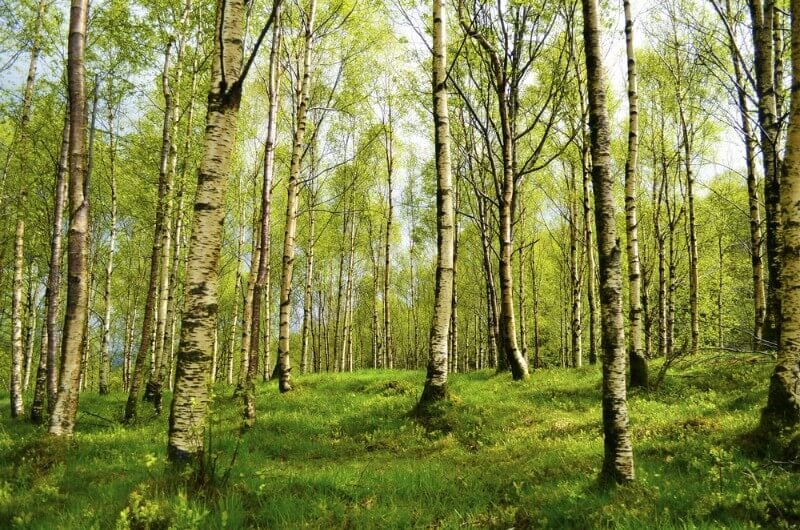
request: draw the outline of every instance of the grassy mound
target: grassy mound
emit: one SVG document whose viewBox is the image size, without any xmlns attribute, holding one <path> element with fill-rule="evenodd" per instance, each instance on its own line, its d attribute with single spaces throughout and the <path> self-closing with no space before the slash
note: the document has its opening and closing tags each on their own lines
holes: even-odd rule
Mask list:
<svg viewBox="0 0 800 530">
<path fill-rule="evenodd" d="M 410 415 L 425 381 L 422 372 L 385 371 L 301 376 L 295 392 L 280 396 L 274 384 L 258 387 L 258 420 L 252 428 L 239 436 L 240 402 L 229 397 L 233 389 L 218 386 L 208 459 L 215 463 L 217 477 L 230 474 L 212 490 L 197 491 L 165 464 L 167 415 L 143 417 L 135 426 L 124 427 L 112 421 L 122 415 L 125 395 L 83 395 L 75 439 L 66 443 L 47 439 L 44 429 L 3 417 L 0 421 L 0 527 L 51 528 L 397 528 L 416 527 L 459 528 L 710 528 L 789 527 L 800 525 L 800 481 L 790 465 L 742 450 L 741 439 L 758 421 L 771 365 L 707 357 L 694 360 L 692 367 L 673 371 L 659 392 L 634 392 L 629 399 L 638 480 L 630 486 L 606 489 L 597 485 L 602 451 L 599 368 L 538 371 L 524 384 L 487 372 L 451 376 L 452 401 L 440 413 L 441 427 L 420 424 Z"/>
</svg>

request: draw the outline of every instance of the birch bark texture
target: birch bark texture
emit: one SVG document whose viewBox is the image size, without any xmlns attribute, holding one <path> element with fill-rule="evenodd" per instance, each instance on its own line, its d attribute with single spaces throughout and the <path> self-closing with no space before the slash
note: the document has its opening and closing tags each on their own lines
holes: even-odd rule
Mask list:
<svg viewBox="0 0 800 530">
<path fill-rule="evenodd" d="M 611 169 L 610 130 L 606 104 L 605 83 L 600 42 L 599 11 L 597 0 L 582 0 L 584 31 L 589 103 L 589 116 L 593 186 L 595 193 L 595 215 L 599 260 L 600 291 L 603 363 L 602 399 L 604 439 L 604 459 L 601 475 L 603 479 L 621 483 L 632 481 L 635 477 L 632 447 L 628 426 L 628 420 L 625 360 L 625 344 L 622 303 L 621 249 L 615 226 L 615 207 L 613 189 L 614 180 Z"/>
<path fill-rule="evenodd" d="M 285 225 L 280 296 L 278 363 L 279 388 L 282 393 L 292 390 L 291 377 L 290 341 L 291 292 L 295 253 L 295 241 L 297 225 L 298 194 L 304 138 L 307 124 L 306 115 L 310 96 L 312 44 L 317 4 L 316 0 L 311 0 L 306 21 L 302 77 L 297 95 L 296 121 L 294 134 L 289 177 L 287 188 L 286 227 Z"/>
<path fill-rule="evenodd" d="M 188 256 L 184 292 L 184 307 L 174 392 L 169 421 L 167 455 L 174 463 L 203 454 L 206 422 L 209 403 L 209 380 L 217 317 L 219 264 L 224 208 L 224 195 L 234 141 L 242 88 L 240 76 L 242 69 L 245 2 L 241 0 L 218 0 L 216 6 L 214 46 L 205 130 L 195 199 L 193 224 Z"/>
<path fill-rule="evenodd" d="M 761 431 L 768 436 L 778 434 L 784 429 L 796 429 L 800 422 L 800 133 L 800 49 L 800 0 L 792 0 L 791 5 L 792 18 L 791 27 L 792 84 L 789 122 L 780 192 L 781 198 L 781 217 L 783 224 L 782 271 L 782 319 L 777 363 L 771 377 L 767 404 L 761 415 Z"/>
<path fill-rule="evenodd" d="M 625 166 L 625 202 L 629 291 L 629 319 L 630 333 L 628 351 L 630 366 L 630 383 L 632 387 L 648 388 L 648 368 L 643 349 L 643 315 L 641 299 L 641 272 L 638 233 L 637 207 L 636 203 L 637 181 L 638 142 L 638 97 L 636 64 L 633 39 L 633 21 L 629 0 L 624 0 L 627 67 L 628 98 L 629 108 L 627 156 Z"/>
<path fill-rule="evenodd" d="M 447 399 L 448 351 L 449 327 L 451 322 L 454 256 L 454 223 L 448 102 L 446 49 L 447 41 L 445 0 L 433 0 L 433 67 L 432 78 L 435 137 L 435 160 L 437 180 L 437 265 L 436 270 L 434 308 L 430 336 L 429 357 L 426 380 L 418 407 L 422 409 L 433 402 Z"/>
<path fill-rule="evenodd" d="M 61 368 L 56 399 L 50 419 L 49 433 L 56 436 L 72 436 L 78 405 L 82 350 L 88 313 L 88 280 L 89 199 L 84 193 L 86 173 L 86 150 L 85 127 L 86 122 L 85 65 L 84 61 L 88 13 L 88 0 L 72 0 L 70 11 L 67 70 L 70 118 L 69 165 L 69 224 L 67 250 L 68 279 L 65 320 L 62 334 L 61 355 Z"/>
</svg>

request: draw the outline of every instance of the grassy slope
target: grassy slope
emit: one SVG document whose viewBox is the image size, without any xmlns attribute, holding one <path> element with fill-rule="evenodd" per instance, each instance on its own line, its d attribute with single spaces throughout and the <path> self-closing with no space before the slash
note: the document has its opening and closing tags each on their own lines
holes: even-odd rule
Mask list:
<svg viewBox="0 0 800 530">
<path fill-rule="evenodd" d="M 148 417 L 131 429 L 105 422 L 122 414 L 124 395 L 82 397 L 78 431 L 72 444 L 58 443 L 43 437 L 44 430 L 3 417 L 0 421 L 0 527 L 63 528 L 188 528 L 257 527 L 268 528 L 517 527 L 587 528 L 592 527 L 663 528 L 774 527 L 800 524 L 800 482 L 797 475 L 768 460 L 751 459 L 739 449 L 740 436 L 754 426 L 764 400 L 769 364 L 725 363 L 708 358 L 691 369 L 673 371 L 660 392 L 632 394 L 630 403 L 638 480 L 633 486 L 605 489 L 596 484 L 602 451 L 599 399 L 600 377 L 597 369 L 539 371 L 524 385 L 486 372 L 452 376 L 455 405 L 443 410 L 442 430 L 429 432 L 407 416 L 422 386 L 423 373 L 390 371 L 298 376 L 298 390 L 282 397 L 272 385 L 260 387 L 258 424 L 242 437 L 228 483 L 214 493 L 195 494 L 175 485 L 175 472 L 164 465 L 166 417 Z M 240 402 L 230 399 L 228 390 L 219 386 L 212 443 L 218 477 L 223 476 L 235 447 Z"/>
</svg>

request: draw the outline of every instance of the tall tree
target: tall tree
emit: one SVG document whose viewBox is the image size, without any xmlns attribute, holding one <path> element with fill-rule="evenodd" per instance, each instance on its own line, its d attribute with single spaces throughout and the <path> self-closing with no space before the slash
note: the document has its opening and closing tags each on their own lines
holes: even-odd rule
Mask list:
<svg viewBox="0 0 800 530">
<path fill-rule="evenodd" d="M 85 193 L 86 168 L 85 163 L 86 150 L 85 131 L 86 116 L 85 71 L 85 52 L 88 12 L 88 0 L 71 0 L 67 65 L 70 119 L 69 164 L 69 231 L 67 251 L 68 279 L 65 321 L 62 334 L 61 363 L 57 396 L 50 420 L 49 433 L 58 436 L 71 436 L 74 428 L 79 396 L 79 387 L 81 372 L 81 355 L 88 312 L 88 280 L 89 197 Z"/>
<path fill-rule="evenodd" d="M 418 407 L 422 409 L 434 402 L 447 399 L 448 342 L 452 308 L 454 232 L 453 194 L 451 168 L 447 78 L 447 60 L 446 55 L 447 41 L 445 0 L 433 0 L 433 64 L 432 79 L 435 155 L 437 182 L 437 258 L 435 287 L 434 310 L 430 334 L 429 357 L 426 380 Z"/>
<path fill-rule="evenodd" d="M 778 141 L 780 126 L 778 118 L 775 93 L 773 28 L 774 24 L 774 0 L 748 0 L 751 16 L 759 129 L 764 178 L 764 198 L 766 225 L 765 233 L 768 275 L 767 292 L 767 310 L 764 334 L 764 340 L 776 347 L 779 342 L 781 311 L 780 303 L 781 237 L 780 179 L 779 170 Z"/>
<path fill-rule="evenodd" d="M 287 192 L 286 220 L 285 224 L 280 299 L 278 362 L 279 386 L 281 393 L 292 390 L 291 379 L 290 336 L 291 293 L 293 278 L 298 201 L 298 191 L 305 134 L 307 123 L 307 112 L 310 95 L 311 75 L 311 55 L 317 4 L 316 0 L 311 0 L 305 18 L 304 42 L 302 68 L 302 73 L 298 72 L 298 84 L 296 94 L 295 120 Z"/>
<path fill-rule="evenodd" d="M 629 296 L 629 320 L 630 332 L 628 350 L 628 355 L 630 366 L 630 385 L 633 387 L 648 388 L 648 369 L 643 349 L 643 332 L 641 274 L 638 234 L 638 220 L 636 200 L 637 188 L 638 132 L 638 95 L 636 65 L 633 36 L 633 19 L 631 13 L 630 0 L 624 0 L 628 97 L 629 108 L 627 156 L 625 166 L 625 199 Z"/>
<path fill-rule="evenodd" d="M 781 302 L 782 316 L 778 360 L 770 380 L 767 405 L 762 411 L 760 428 L 764 434 L 774 436 L 786 428 L 795 431 L 800 423 L 800 328 L 800 205 L 800 136 L 800 50 L 800 0 L 791 0 L 792 82 L 789 123 L 782 178 L 780 188 L 783 229 L 783 243 L 781 261 L 782 279 L 782 298 Z"/>
<path fill-rule="evenodd" d="M 57 327 L 58 311 L 60 303 L 62 241 L 62 226 L 67 193 L 67 179 L 69 158 L 70 116 L 68 110 L 64 117 L 60 152 L 55 176 L 54 197 L 54 213 L 51 226 L 49 268 L 45 293 L 45 317 L 44 326 L 46 334 L 39 365 L 37 369 L 36 385 L 31 410 L 31 421 L 39 424 L 44 420 L 45 400 L 49 413 L 54 409 L 57 395 L 58 365 L 57 360 Z"/>
<path fill-rule="evenodd" d="M 265 34 L 274 21 L 281 0 L 274 0 L 270 15 L 248 60 L 243 62 L 243 41 L 245 6 L 244 0 L 217 0 L 211 75 L 208 98 L 205 132 L 195 200 L 193 226 L 189 250 L 184 291 L 184 308 L 174 390 L 169 421 L 167 453 L 170 461 L 177 462 L 202 454 L 209 402 L 208 391 L 211 359 L 217 321 L 219 266 L 223 213 L 223 201 L 235 136 L 243 84 Z"/>
<path fill-rule="evenodd" d="M 256 269 L 252 292 L 248 294 L 250 305 L 248 318 L 243 325 L 249 329 L 249 336 L 242 338 L 248 342 L 247 359 L 247 367 L 244 380 L 244 417 L 248 420 L 255 420 L 255 380 L 258 374 L 259 358 L 259 346 L 262 301 L 269 292 L 270 241 L 272 190 L 275 167 L 275 152 L 277 136 L 277 122 L 279 87 L 278 55 L 281 45 L 281 8 L 278 4 L 273 27 L 269 64 L 268 90 L 269 104 L 267 127 L 267 134 L 264 150 L 263 176 L 257 248 L 253 258 Z M 266 327 L 270 326 L 269 318 L 266 318 Z M 271 369 L 265 365 L 265 370 Z"/>
<path fill-rule="evenodd" d="M 621 252 L 616 234 L 612 167 L 610 148 L 610 130 L 606 104 L 605 81 L 600 43 L 599 12 L 597 0 L 582 0 L 584 22 L 584 43 L 587 71 L 593 185 L 595 193 L 595 215 L 599 256 L 600 290 L 603 362 L 603 376 L 602 399 L 604 439 L 605 450 L 602 477 L 621 483 L 633 480 L 635 475 L 632 447 L 628 425 L 625 359 L 625 344 L 622 303 Z"/>
</svg>

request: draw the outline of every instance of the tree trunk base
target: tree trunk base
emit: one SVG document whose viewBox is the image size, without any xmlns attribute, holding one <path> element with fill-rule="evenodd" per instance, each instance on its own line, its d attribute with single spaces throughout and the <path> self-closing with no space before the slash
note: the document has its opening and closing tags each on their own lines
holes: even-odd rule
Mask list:
<svg viewBox="0 0 800 530">
<path fill-rule="evenodd" d="M 632 388 L 637 388 L 648 389 L 649 384 L 648 365 L 646 360 L 643 355 L 632 352 L 629 354 L 630 374 L 630 381 L 629 386 Z"/>
</svg>

